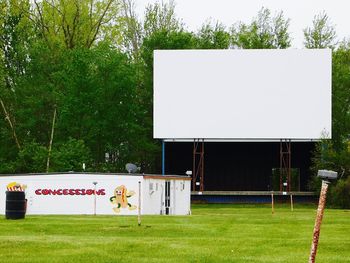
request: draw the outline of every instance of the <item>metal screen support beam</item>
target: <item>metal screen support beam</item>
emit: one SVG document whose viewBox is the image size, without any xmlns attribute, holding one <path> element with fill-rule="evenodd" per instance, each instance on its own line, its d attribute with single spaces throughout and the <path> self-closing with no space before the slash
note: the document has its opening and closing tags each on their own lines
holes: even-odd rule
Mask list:
<svg viewBox="0 0 350 263">
<path fill-rule="evenodd" d="M 290 192 L 291 190 L 291 140 L 286 140 L 288 139 L 282 140 L 281 138 L 280 143 L 280 191 L 283 192 Z M 287 185 L 285 189 L 284 188 L 284 180 L 286 180 Z"/>
<path fill-rule="evenodd" d="M 192 184 L 192 190 L 195 191 L 198 189 L 200 191 L 204 191 L 204 140 L 196 139 L 195 138 L 193 145 L 193 163 Z M 199 178 L 199 187 L 197 187 L 197 181 Z"/>
</svg>

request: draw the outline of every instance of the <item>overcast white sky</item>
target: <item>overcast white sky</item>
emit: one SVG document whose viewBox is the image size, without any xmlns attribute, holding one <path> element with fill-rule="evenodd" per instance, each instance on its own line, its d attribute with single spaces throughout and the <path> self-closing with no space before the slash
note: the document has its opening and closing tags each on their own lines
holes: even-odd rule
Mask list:
<svg viewBox="0 0 350 263">
<path fill-rule="evenodd" d="M 263 7 L 269 8 L 273 14 L 282 10 L 286 18 L 291 18 L 289 29 L 293 41 L 292 46 L 298 48 L 303 47 L 303 29 L 308 26 L 312 25 L 313 17 L 324 10 L 328 15 L 336 28 L 338 39 L 350 38 L 350 0 L 175 0 L 176 6 L 176 13 L 183 21 L 190 31 L 196 31 L 207 19 L 218 20 L 228 27 L 239 21 L 247 23 L 251 22 L 252 18 L 256 16 L 259 10 Z M 142 18 L 146 4 L 157 2 L 157 0 L 136 0 L 136 4 L 138 12 Z"/>
</svg>

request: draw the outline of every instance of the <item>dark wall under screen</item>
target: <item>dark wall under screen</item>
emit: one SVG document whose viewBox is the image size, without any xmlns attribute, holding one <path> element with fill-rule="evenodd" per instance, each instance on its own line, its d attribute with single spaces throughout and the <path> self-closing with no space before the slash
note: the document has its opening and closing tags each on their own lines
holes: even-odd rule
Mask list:
<svg viewBox="0 0 350 263">
<path fill-rule="evenodd" d="M 270 180 L 273 168 L 279 168 L 280 142 L 207 142 L 205 145 L 204 186 L 206 191 L 267 191 L 271 189 Z M 193 142 L 165 142 L 165 174 L 177 174 L 184 175 L 187 170 L 192 170 L 193 146 Z M 307 191 L 307 184 L 311 174 L 310 170 L 312 153 L 315 148 L 315 142 L 292 142 L 291 147 L 291 167 L 300 169 L 300 191 Z"/>
</svg>

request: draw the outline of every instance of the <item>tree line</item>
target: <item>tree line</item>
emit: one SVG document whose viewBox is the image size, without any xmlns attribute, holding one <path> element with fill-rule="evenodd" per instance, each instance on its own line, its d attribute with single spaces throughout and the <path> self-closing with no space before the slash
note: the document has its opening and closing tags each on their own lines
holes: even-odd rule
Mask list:
<svg viewBox="0 0 350 263">
<path fill-rule="evenodd" d="M 177 17 L 174 2 L 158 2 L 147 6 L 142 17 L 136 14 L 134 0 L 0 0 L 0 37 L 0 173 L 13 173 L 82 170 L 85 162 L 87 171 L 124 171 L 125 162 L 134 162 L 139 164 L 144 172 L 155 173 L 160 171 L 160 143 L 152 138 L 153 49 L 282 49 L 291 47 L 291 37 L 289 31 L 290 20 L 281 12 L 274 13 L 263 7 L 249 23 L 238 22 L 228 27 L 218 21 L 208 20 L 196 31 L 189 31 L 181 19 Z M 332 140 L 326 140 L 317 147 L 314 158 L 314 169 L 327 168 L 339 171 L 350 190 L 350 180 L 346 181 L 350 172 L 349 142 L 350 126 L 350 41 L 338 40 L 335 29 L 326 13 L 320 13 L 315 16 L 312 24 L 304 28 L 304 48 L 329 48 L 333 49 L 332 82 L 333 101 L 332 116 Z"/>
</svg>

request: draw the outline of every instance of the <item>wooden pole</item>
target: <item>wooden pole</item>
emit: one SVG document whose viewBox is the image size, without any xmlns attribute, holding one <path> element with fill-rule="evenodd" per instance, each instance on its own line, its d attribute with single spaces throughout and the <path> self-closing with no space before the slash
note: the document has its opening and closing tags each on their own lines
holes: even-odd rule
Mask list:
<svg viewBox="0 0 350 263">
<path fill-rule="evenodd" d="M 313 239 L 310 253 L 309 262 L 310 263 L 314 263 L 315 261 L 318 244 L 320 232 L 320 229 L 324 212 L 325 205 L 326 201 L 326 196 L 329 182 L 322 180 L 322 185 L 317 212 L 313 234 Z"/>
<path fill-rule="evenodd" d="M 47 161 L 46 169 L 46 173 L 50 172 L 49 171 L 50 162 L 50 158 L 52 146 L 54 134 L 55 121 L 56 119 L 57 108 L 55 106 L 53 117 L 51 132 L 50 140 L 49 145 Z"/>
<path fill-rule="evenodd" d="M 139 188 L 139 192 L 138 197 L 139 195 L 138 206 L 138 226 L 141 226 L 141 183 L 140 181 L 138 182 Z"/>
</svg>

